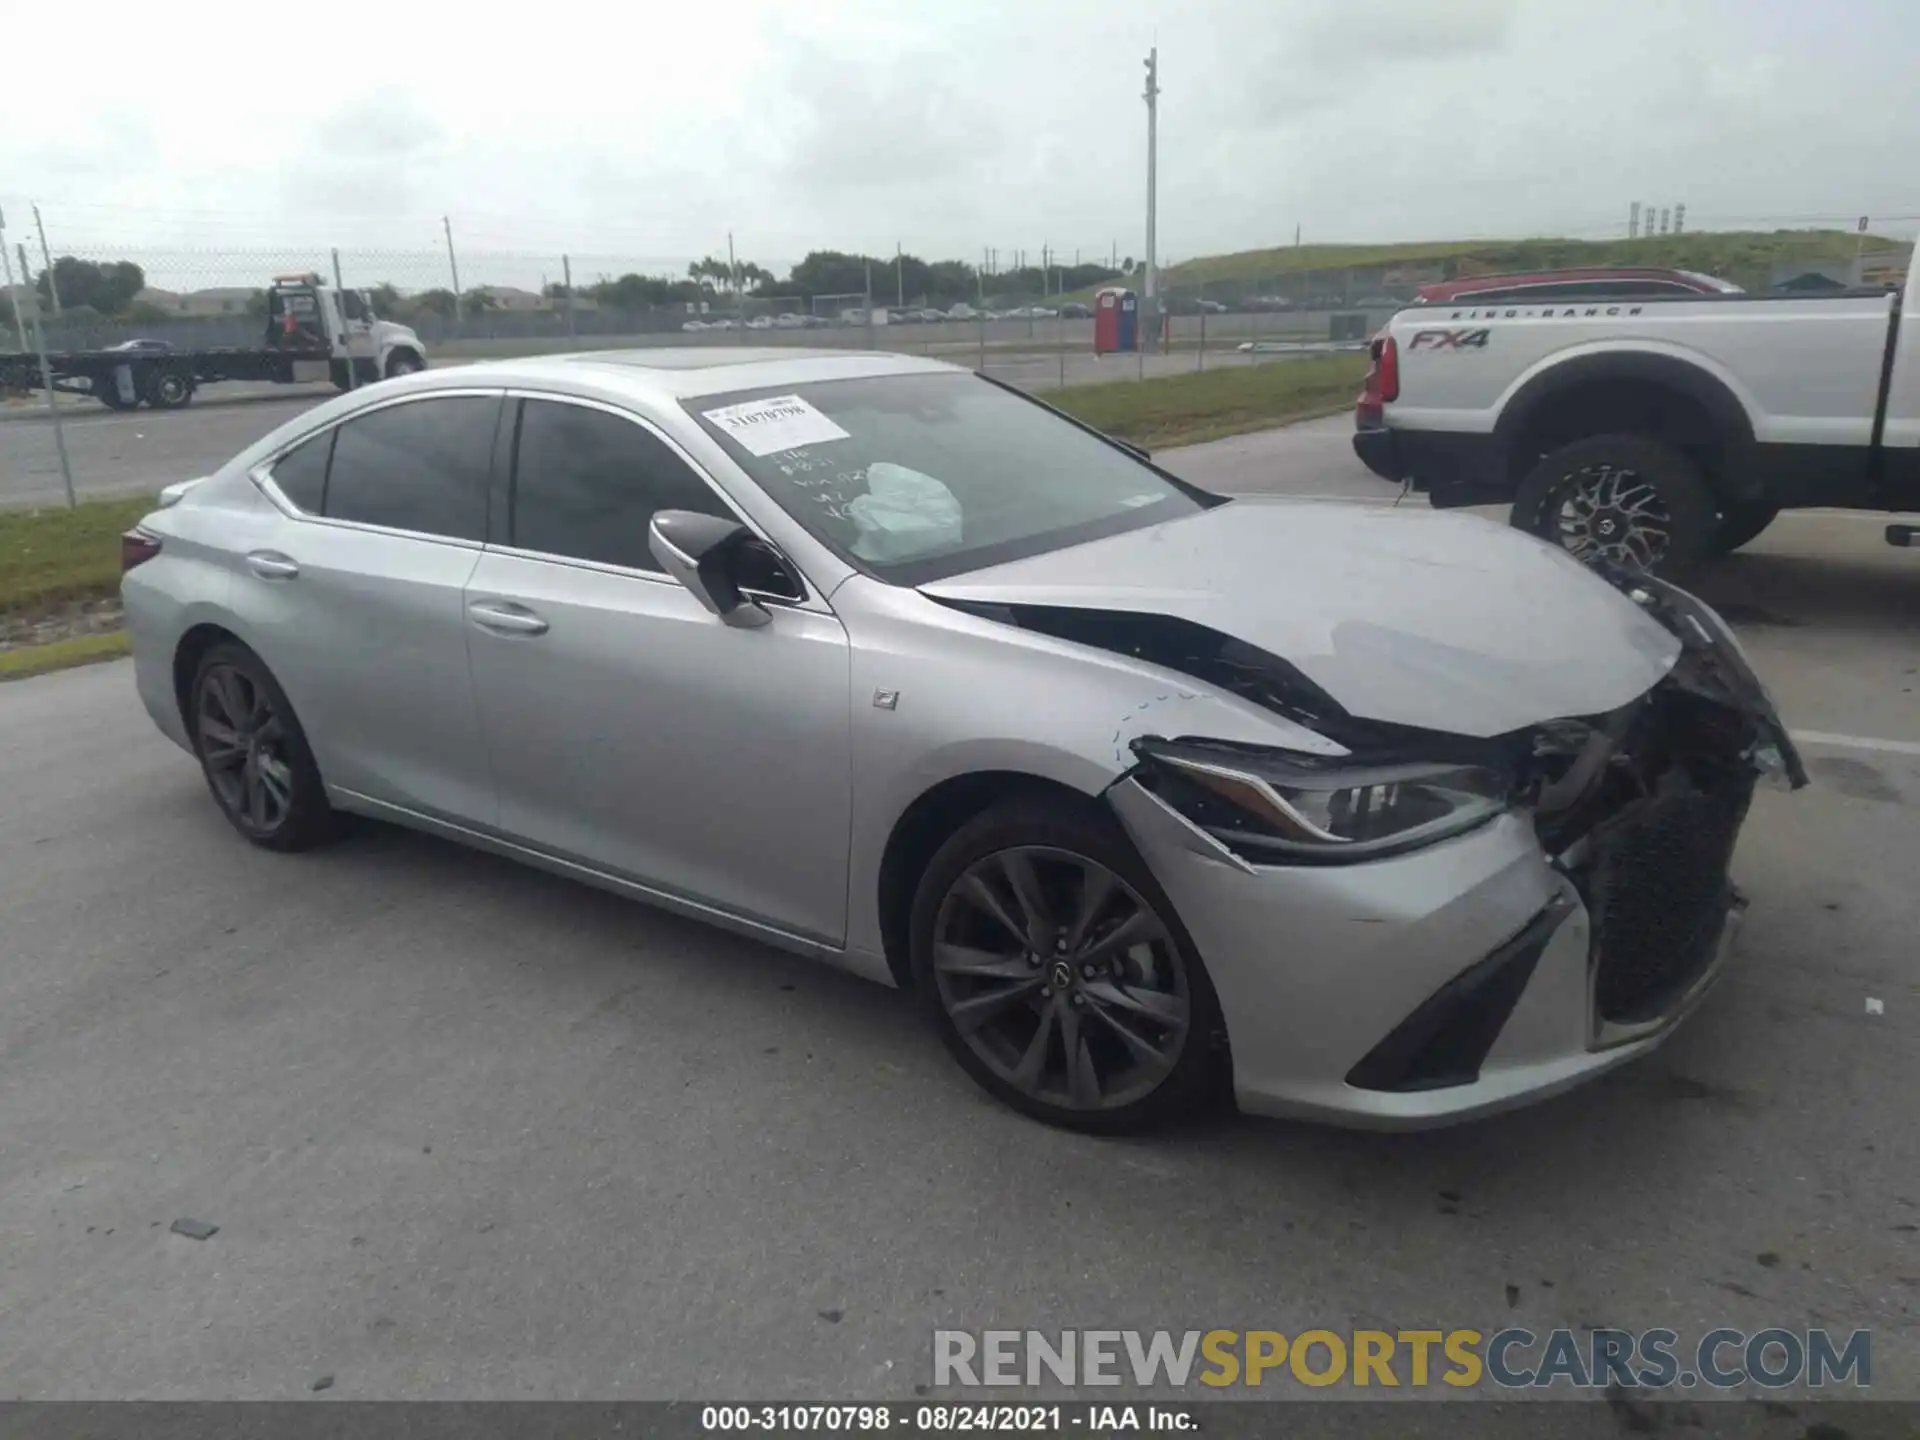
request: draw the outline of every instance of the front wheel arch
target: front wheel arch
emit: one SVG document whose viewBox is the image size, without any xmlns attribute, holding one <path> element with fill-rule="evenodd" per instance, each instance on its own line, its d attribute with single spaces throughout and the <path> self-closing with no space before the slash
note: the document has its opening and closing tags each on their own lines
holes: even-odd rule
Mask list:
<svg viewBox="0 0 1920 1440">
<path fill-rule="evenodd" d="M 1094 807 L 1100 800 L 1061 782 L 1022 771 L 980 771 L 953 776 L 926 789 L 897 818 L 883 850 L 877 878 L 877 904 L 884 955 L 895 984 L 905 992 L 915 989 L 909 937 L 912 905 L 918 885 L 935 853 L 956 830 L 978 815 L 1002 803 L 1026 797 L 1053 801 L 1067 807 Z"/>
</svg>

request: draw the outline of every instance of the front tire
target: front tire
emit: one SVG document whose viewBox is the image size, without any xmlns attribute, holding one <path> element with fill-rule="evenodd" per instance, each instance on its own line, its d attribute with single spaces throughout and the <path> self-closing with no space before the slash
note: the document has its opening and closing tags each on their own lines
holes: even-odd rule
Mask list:
<svg viewBox="0 0 1920 1440">
<path fill-rule="evenodd" d="M 249 842 L 272 851 L 293 852 L 310 848 L 335 834 L 335 820 L 304 733 L 286 696 L 262 661 L 242 644 L 226 643 L 209 648 L 197 667 L 189 694 L 188 726 L 207 784 L 224 816 Z"/>
<path fill-rule="evenodd" d="M 1511 513 L 1512 525 L 1562 547 L 1579 559 L 1672 579 L 1685 575 L 1708 553 L 1718 526 L 1718 510 L 1698 466 L 1681 451 L 1650 437 L 1613 433 L 1576 441 L 1546 455 L 1520 482 Z"/>
<path fill-rule="evenodd" d="M 1220 1076 L 1223 1030 L 1216 997 L 1195 949 L 1158 883 L 1111 817 L 1064 802 L 1027 799 L 996 806 L 963 825 L 932 858 L 916 890 L 909 930 L 915 985 L 943 1041 L 972 1079 L 1010 1107 L 1049 1124 L 1096 1133 L 1124 1133 L 1154 1128 L 1201 1109 Z"/>
<path fill-rule="evenodd" d="M 425 368 L 423 361 L 410 351 L 400 350 L 389 356 L 386 367 L 386 378 L 393 379 L 419 372 Z"/>
</svg>

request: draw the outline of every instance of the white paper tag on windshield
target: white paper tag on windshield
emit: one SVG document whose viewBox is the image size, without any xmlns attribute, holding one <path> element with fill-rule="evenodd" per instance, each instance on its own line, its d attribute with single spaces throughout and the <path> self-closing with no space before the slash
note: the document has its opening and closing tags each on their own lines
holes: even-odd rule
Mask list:
<svg viewBox="0 0 1920 1440">
<path fill-rule="evenodd" d="M 762 457 L 807 445 L 850 438 L 847 432 L 798 395 L 769 397 L 704 412 L 704 416 L 756 457 Z"/>
</svg>

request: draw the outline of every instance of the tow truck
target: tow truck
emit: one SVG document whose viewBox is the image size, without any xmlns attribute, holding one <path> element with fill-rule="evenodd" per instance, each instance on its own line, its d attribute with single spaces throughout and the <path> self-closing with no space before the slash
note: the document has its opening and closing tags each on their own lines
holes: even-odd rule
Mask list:
<svg viewBox="0 0 1920 1440">
<path fill-rule="evenodd" d="M 101 349 L 48 352 L 46 369 L 56 392 L 89 396 L 115 410 L 132 410 L 143 403 L 158 410 L 188 406 L 200 386 L 233 381 L 299 383 L 329 380 L 343 390 L 420 370 L 426 367 L 426 349 L 413 328 L 377 317 L 369 292 L 328 286 L 316 272 L 275 276 L 269 289 L 262 341 L 258 346 L 184 348 L 154 340 L 134 340 Z M 43 373 L 38 354 L 0 353 L 0 391 L 27 392 L 42 389 Z"/>
</svg>

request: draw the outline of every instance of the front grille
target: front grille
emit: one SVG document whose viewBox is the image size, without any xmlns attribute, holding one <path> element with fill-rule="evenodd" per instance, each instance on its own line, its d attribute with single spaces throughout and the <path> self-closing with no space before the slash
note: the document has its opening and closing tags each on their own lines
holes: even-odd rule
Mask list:
<svg viewBox="0 0 1920 1440">
<path fill-rule="evenodd" d="M 1727 868 L 1754 789 L 1752 777 L 1722 778 L 1709 789 L 1698 789 L 1669 771 L 1670 787 L 1602 825 L 1593 835 L 1593 864 L 1586 877 L 1587 901 L 1592 916 L 1595 963 L 1594 1002 L 1599 1020 L 1619 1026 L 1659 1019 L 1693 986 L 1713 960 L 1732 900 Z"/>
</svg>

